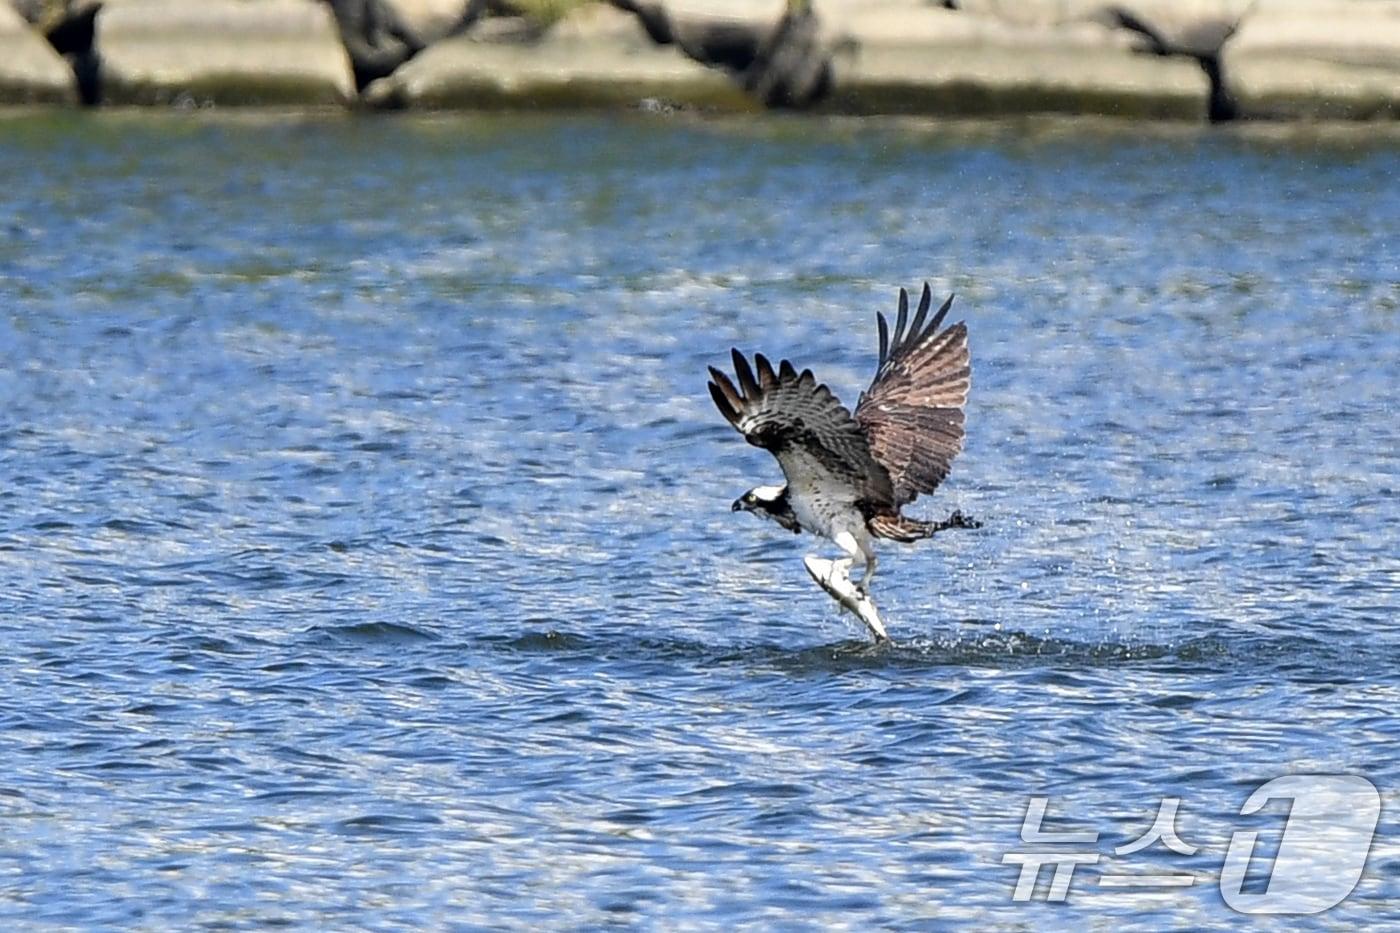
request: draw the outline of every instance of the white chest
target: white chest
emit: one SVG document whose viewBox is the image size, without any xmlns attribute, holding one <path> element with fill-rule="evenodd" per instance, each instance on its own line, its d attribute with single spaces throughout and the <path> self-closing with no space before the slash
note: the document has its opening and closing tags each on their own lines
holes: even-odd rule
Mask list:
<svg viewBox="0 0 1400 933">
<path fill-rule="evenodd" d="M 853 535 L 863 530 L 864 518 L 855 506 L 851 488 L 847 485 L 830 481 L 828 477 L 819 476 L 789 484 L 790 503 L 794 513 L 803 527 L 826 538 L 834 538 L 840 531 L 850 531 Z"/>
</svg>

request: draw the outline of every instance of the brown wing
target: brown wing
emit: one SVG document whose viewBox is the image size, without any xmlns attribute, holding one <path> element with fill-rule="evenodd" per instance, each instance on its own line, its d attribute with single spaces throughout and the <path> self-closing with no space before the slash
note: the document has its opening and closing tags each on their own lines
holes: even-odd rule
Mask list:
<svg viewBox="0 0 1400 933">
<path fill-rule="evenodd" d="M 746 358 L 736 349 L 731 351 L 739 388 L 722 372 L 710 366 L 710 393 L 721 413 L 752 444 L 771 451 L 778 460 L 789 482 L 834 481 L 850 488 L 852 499 L 863 499 L 875 504 L 891 504 L 894 491 L 888 474 L 872 454 L 865 432 L 844 405 L 806 369 L 799 374 L 788 360 L 783 360 L 777 372 L 762 354 L 755 355 L 756 377 Z M 808 475 L 819 470 L 824 476 Z"/>
<path fill-rule="evenodd" d="M 952 461 L 962 449 L 964 434 L 964 406 L 970 385 L 970 357 L 965 323 L 960 322 L 939 331 L 954 299 L 951 295 L 930 320 L 931 290 L 926 282 L 913 322 L 908 322 L 908 294 L 901 288 L 898 315 L 892 339 L 883 314 L 877 314 L 880 342 L 879 364 L 870 388 L 862 395 L 853 417 L 866 433 L 873 456 L 887 469 L 894 486 L 895 505 L 901 506 L 914 500 L 919 494 L 932 492 L 949 473 Z"/>
</svg>

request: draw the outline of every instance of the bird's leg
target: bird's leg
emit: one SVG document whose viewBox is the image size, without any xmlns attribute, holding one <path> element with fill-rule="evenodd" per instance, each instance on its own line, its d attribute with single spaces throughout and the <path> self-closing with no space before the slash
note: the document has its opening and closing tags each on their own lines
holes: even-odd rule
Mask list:
<svg viewBox="0 0 1400 933">
<path fill-rule="evenodd" d="M 868 597 L 870 593 L 870 589 L 877 567 L 877 559 L 873 549 L 863 551 L 864 561 L 864 569 L 862 578 L 856 585 L 862 594 Z"/>
<path fill-rule="evenodd" d="M 835 536 L 834 541 L 850 556 L 840 562 L 845 570 L 849 582 L 849 571 L 858 557 L 863 563 L 863 574 L 860 581 L 850 581 L 861 596 L 869 598 L 870 588 L 877 565 L 877 560 L 873 549 L 868 542 L 862 543 L 847 531 Z"/>
<path fill-rule="evenodd" d="M 851 582 L 849 573 L 856 557 L 862 555 L 861 549 L 853 534 L 843 531 L 834 536 L 834 543 L 846 553 L 846 557 L 833 562 L 832 567 L 833 574 L 839 569 L 847 584 Z"/>
</svg>

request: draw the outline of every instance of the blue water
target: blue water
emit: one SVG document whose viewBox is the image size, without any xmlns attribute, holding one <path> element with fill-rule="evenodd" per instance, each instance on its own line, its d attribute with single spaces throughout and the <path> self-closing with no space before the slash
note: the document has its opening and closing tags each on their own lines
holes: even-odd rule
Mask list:
<svg viewBox="0 0 1400 933">
<path fill-rule="evenodd" d="M 1382 129 L 1237 132 L 1046 121 L 1007 124 L 518 117 L 377 118 L 15 113 L 0 123 L 0 638 L 0 923 L 12 928 L 684 927 L 1225 926 L 1236 921 L 1215 880 L 1248 793 L 1287 772 L 1359 773 L 1380 788 L 1386 808 L 1361 884 L 1317 924 L 1400 923 L 1400 555 L 1400 138 Z M 873 372 L 875 312 L 927 278 L 969 324 L 974 365 L 967 449 L 944 488 L 913 511 L 937 518 L 958 507 L 986 526 L 884 551 L 877 595 L 897 645 L 878 648 L 805 577 L 800 557 L 823 546 L 728 509 L 733 497 L 780 474 L 712 410 L 704 374 L 736 345 L 808 366 L 851 402 Z M 1100 864 L 1079 869 L 1067 904 L 1013 903 L 1020 825 L 1031 795 L 1047 796 L 1056 829 L 1099 831 Z M 1178 832 L 1198 853 L 1112 853 L 1147 830 L 1164 794 L 1183 799 Z M 1109 869 L 1190 871 L 1186 889 L 1112 891 L 1095 883 Z"/>
</svg>

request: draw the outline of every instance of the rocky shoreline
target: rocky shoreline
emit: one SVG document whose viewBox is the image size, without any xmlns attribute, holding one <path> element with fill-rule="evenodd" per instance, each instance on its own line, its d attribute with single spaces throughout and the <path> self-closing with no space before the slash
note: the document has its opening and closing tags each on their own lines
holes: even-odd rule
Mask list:
<svg viewBox="0 0 1400 933">
<path fill-rule="evenodd" d="M 1053 112 L 1187 119 L 1363 120 L 1400 118 L 1400 0 L 1131 0 L 1120 4 L 1085 0 L 592 0 L 0 0 L 0 103 L 77 105 L 336 106 L 390 109 L 574 108 L 644 107 L 734 111 L 786 108 L 850 114 L 994 115 Z"/>
</svg>

